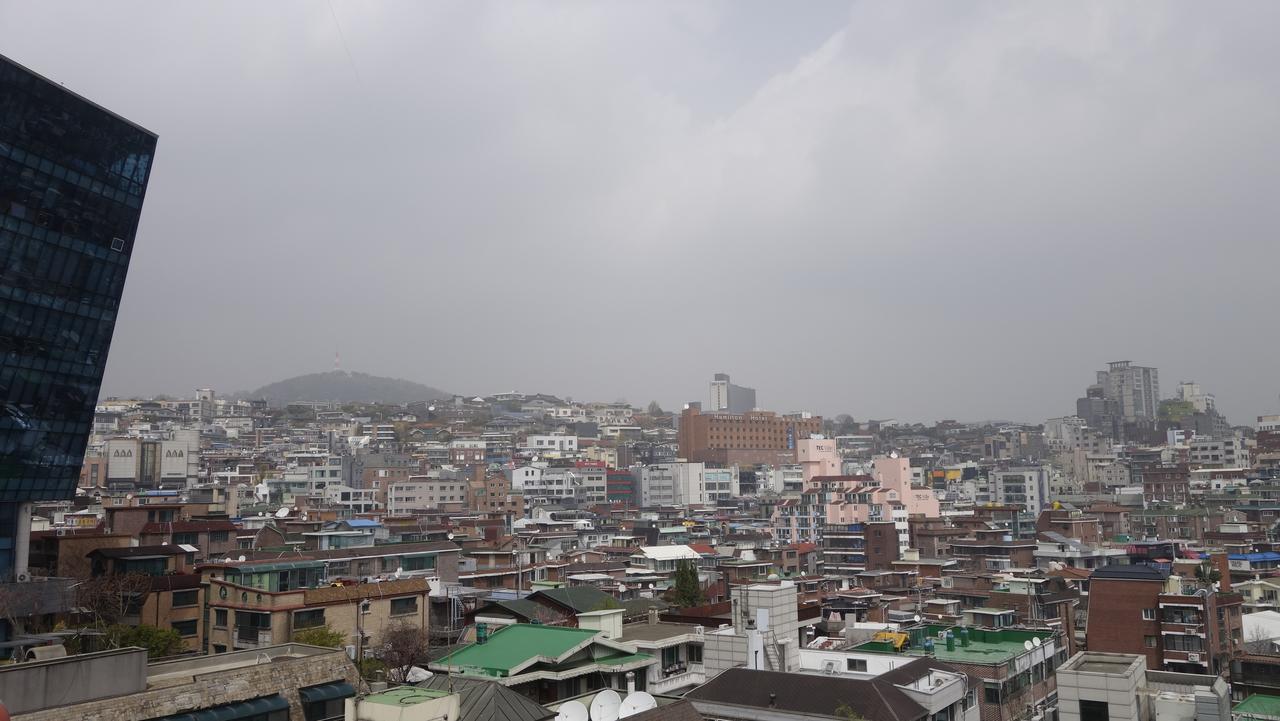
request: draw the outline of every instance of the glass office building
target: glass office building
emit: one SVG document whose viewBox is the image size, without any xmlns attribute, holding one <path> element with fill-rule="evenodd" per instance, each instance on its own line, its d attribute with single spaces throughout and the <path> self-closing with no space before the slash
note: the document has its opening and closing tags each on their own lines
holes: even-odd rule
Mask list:
<svg viewBox="0 0 1280 721">
<path fill-rule="evenodd" d="M 0 55 L 0 581 L 10 581 L 25 568 L 30 502 L 72 498 L 75 492 L 132 251 L 157 136 L 5 58 Z"/>
</svg>

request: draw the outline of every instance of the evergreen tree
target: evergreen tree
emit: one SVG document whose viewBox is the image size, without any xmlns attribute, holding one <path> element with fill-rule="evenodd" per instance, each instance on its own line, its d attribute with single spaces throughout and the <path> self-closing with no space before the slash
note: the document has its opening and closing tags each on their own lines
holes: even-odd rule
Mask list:
<svg viewBox="0 0 1280 721">
<path fill-rule="evenodd" d="M 697 571 L 693 564 L 687 560 L 683 560 L 678 563 L 674 577 L 674 604 L 681 607 L 690 607 L 702 605 L 704 601 L 704 595 L 698 577 Z"/>
</svg>

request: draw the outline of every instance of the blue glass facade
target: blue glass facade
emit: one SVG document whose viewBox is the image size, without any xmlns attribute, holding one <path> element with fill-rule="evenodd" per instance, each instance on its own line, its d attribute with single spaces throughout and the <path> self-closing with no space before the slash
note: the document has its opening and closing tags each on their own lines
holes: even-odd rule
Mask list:
<svg viewBox="0 0 1280 721">
<path fill-rule="evenodd" d="M 74 495 L 127 271 L 156 143 L 156 136 L 0 56 L 0 575 L 13 566 L 11 521 L 15 503 L 69 498 Z"/>
</svg>

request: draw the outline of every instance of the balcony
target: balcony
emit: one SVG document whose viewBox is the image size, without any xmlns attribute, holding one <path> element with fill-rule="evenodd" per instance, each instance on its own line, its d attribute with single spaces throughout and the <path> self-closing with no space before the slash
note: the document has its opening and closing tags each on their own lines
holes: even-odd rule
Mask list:
<svg viewBox="0 0 1280 721">
<path fill-rule="evenodd" d="M 1202 665 L 1208 668 L 1208 654 L 1203 651 L 1188 651 L 1169 649 L 1165 649 L 1163 655 L 1165 664 L 1178 663 L 1192 663 Z"/>
<path fill-rule="evenodd" d="M 272 633 L 270 629 L 266 629 L 254 626 L 238 626 L 235 630 L 235 648 L 240 649 L 254 648 L 273 645 Z"/>
<path fill-rule="evenodd" d="M 663 678 L 656 680 L 649 680 L 646 689 L 650 694 L 662 694 L 679 689 L 700 685 L 706 681 L 705 671 L 703 664 L 686 664 L 682 662 L 675 667 L 670 675 L 664 674 Z"/>
<path fill-rule="evenodd" d="M 1160 624 L 1160 632 L 1164 634 L 1197 636 L 1202 638 L 1205 637 L 1205 629 L 1203 623 L 1182 623 L 1165 621 Z"/>
</svg>

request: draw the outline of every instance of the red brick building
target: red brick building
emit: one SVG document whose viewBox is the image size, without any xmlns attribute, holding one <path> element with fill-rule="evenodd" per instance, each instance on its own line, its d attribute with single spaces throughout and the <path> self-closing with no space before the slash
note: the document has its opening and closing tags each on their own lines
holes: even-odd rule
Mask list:
<svg viewBox="0 0 1280 721">
<path fill-rule="evenodd" d="M 1241 615 L 1243 600 L 1239 595 L 1196 586 L 1192 579 L 1185 579 L 1174 589 L 1164 571 L 1145 565 L 1112 565 L 1097 569 L 1090 575 L 1089 608 L 1086 642 L 1088 650 L 1145 655 L 1150 669 L 1202 674 L 1218 674 L 1226 672 L 1242 641 Z"/>
<path fill-rule="evenodd" d="M 741 414 L 717 413 L 702 414 L 700 403 L 692 403 L 682 411 L 678 436 L 679 456 L 693 462 L 705 462 L 725 464 L 777 464 L 794 462 L 796 441 L 822 432 L 822 419 L 818 417 L 781 416 L 770 411 L 753 411 Z"/>
</svg>

